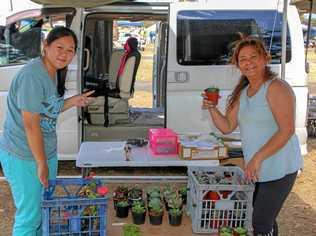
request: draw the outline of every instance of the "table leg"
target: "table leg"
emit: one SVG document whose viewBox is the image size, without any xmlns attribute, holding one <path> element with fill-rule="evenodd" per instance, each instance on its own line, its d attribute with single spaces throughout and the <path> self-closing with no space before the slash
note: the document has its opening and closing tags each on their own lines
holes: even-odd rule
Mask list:
<svg viewBox="0 0 316 236">
<path fill-rule="evenodd" d="M 83 167 L 82 169 L 81 167 L 81 172 L 82 178 L 88 177 L 91 170 L 91 167 Z"/>
</svg>

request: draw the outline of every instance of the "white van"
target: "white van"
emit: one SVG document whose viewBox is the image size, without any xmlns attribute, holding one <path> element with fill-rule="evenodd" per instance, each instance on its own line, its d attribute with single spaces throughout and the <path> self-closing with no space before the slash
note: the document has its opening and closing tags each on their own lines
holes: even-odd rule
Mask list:
<svg viewBox="0 0 316 236">
<path fill-rule="evenodd" d="M 224 111 L 226 99 L 238 81 L 239 75 L 237 68 L 229 64 L 230 44 L 236 40 L 239 32 L 248 35 L 256 35 L 263 39 L 272 56 L 271 67 L 280 74 L 281 68 L 281 49 L 282 5 L 278 5 L 279 0 L 224 0 L 220 1 L 210 0 L 205 3 L 195 3 L 137 2 L 105 4 L 101 1 L 91 7 L 79 8 L 45 7 L 29 18 L 20 18 L 16 16 L 9 18 L 4 41 L 5 46 L 0 52 L 1 63 L 0 68 L 0 128 L 3 124 L 6 95 L 12 79 L 17 70 L 27 61 L 40 54 L 40 46 L 43 26 L 51 25 L 55 22 L 62 20 L 75 31 L 79 39 L 79 46 L 77 55 L 68 69 L 68 76 L 66 84 L 67 96 L 79 93 L 88 88 L 100 85 L 101 89 L 105 82 L 114 85 L 122 52 L 121 44 L 117 42 L 119 34 L 126 33 L 136 34 L 146 39 L 146 49 L 142 53 L 140 65 L 136 73 L 135 84 L 131 78 L 118 84 L 125 95 L 109 97 L 100 96 L 95 103 L 83 110 L 71 109 L 60 116 L 58 128 L 58 147 L 60 159 L 74 159 L 82 141 L 125 140 L 131 138 L 145 138 L 150 127 L 169 127 L 180 133 L 195 132 L 217 132 L 209 118 L 209 114 L 201 109 L 201 93 L 206 87 L 215 86 L 220 88 L 222 97 L 219 106 Z M 288 23 L 286 69 L 285 79 L 293 88 L 297 98 L 296 123 L 296 131 L 300 141 L 302 152 L 306 154 L 306 118 L 308 93 L 305 68 L 304 47 L 301 25 L 298 13 L 294 6 L 288 6 Z M 154 44 L 148 41 L 149 29 L 155 29 Z M 126 74 L 134 74 L 132 61 L 129 70 Z M 131 22 L 130 27 L 124 27 L 122 22 Z M 80 6 L 90 3 L 76 1 Z M 21 25 L 28 25 L 26 29 L 20 30 Z M 11 32 L 13 24 L 18 26 Z M 237 131 L 234 135 L 239 136 Z"/>
</svg>

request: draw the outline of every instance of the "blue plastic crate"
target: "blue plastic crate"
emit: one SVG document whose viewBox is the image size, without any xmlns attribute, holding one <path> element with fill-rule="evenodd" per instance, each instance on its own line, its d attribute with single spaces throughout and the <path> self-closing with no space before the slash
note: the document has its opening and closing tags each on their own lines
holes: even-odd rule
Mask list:
<svg viewBox="0 0 316 236">
<path fill-rule="evenodd" d="M 49 181 L 49 188 L 43 192 L 42 201 L 42 224 L 43 236 L 64 235 L 89 236 L 106 236 L 106 231 L 107 197 L 88 198 L 79 196 L 80 191 L 87 185 L 95 183 L 97 187 L 101 185 L 101 181 L 96 179 L 88 180 L 90 179 L 58 179 Z"/>
</svg>

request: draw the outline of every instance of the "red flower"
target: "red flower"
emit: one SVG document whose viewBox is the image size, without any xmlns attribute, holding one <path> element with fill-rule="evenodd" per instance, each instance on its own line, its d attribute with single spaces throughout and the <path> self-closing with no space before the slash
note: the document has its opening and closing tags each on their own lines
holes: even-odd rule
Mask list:
<svg viewBox="0 0 316 236">
<path fill-rule="evenodd" d="M 108 188 L 105 186 L 101 186 L 97 188 L 97 193 L 102 196 L 105 196 L 108 192 Z"/>
</svg>

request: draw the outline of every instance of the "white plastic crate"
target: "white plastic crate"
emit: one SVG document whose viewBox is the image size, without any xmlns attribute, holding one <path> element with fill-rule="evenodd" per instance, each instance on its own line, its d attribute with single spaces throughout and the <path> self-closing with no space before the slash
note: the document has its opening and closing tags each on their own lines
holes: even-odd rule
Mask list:
<svg viewBox="0 0 316 236">
<path fill-rule="evenodd" d="M 200 167 L 193 166 L 188 168 L 188 184 L 189 192 L 187 202 L 188 213 L 191 217 L 192 223 L 192 229 L 194 233 L 217 233 L 219 228 L 222 226 L 228 226 L 232 228 L 243 227 L 251 234 L 252 230 L 252 201 L 254 189 L 254 185 L 249 184 L 245 181 L 243 171 L 238 167 L 224 167 L 220 166 Z"/>
</svg>

